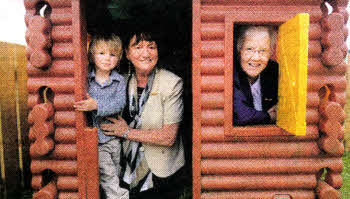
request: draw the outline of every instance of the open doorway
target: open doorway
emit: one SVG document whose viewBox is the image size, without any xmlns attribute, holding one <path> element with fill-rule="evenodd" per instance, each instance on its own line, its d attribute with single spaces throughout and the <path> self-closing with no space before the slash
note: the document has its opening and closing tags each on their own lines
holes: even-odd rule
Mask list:
<svg viewBox="0 0 350 199">
<path fill-rule="evenodd" d="M 125 39 L 130 31 L 136 26 L 149 30 L 157 34 L 158 41 L 157 42 L 159 57 L 158 64 L 182 78 L 183 82 L 183 88 L 184 110 L 183 119 L 179 131 L 182 135 L 185 151 L 186 167 L 188 176 L 186 176 L 189 184 L 187 194 L 191 194 L 192 186 L 191 187 L 192 151 L 192 76 L 191 70 L 192 60 L 192 1 L 178 1 L 174 0 L 168 1 L 160 1 L 142 0 L 132 1 L 122 0 L 118 1 L 112 0 L 87 0 L 86 5 L 87 33 L 91 36 L 102 33 L 113 33 L 119 36 L 123 41 L 123 45 L 126 46 Z M 121 73 L 126 73 L 128 70 L 128 63 L 124 54 L 120 65 Z"/>
</svg>

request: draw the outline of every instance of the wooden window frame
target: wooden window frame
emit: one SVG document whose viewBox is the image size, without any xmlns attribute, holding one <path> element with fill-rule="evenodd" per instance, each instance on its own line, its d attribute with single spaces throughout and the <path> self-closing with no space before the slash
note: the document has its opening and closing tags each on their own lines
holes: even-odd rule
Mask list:
<svg viewBox="0 0 350 199">
<path fill-rule="evenodd" d="M 259 12 L 248 12 L 243 14 L 240 12 L 236 12 L 230 13 L 225 15 L 225 54 L 224 85 L 224 128 L 225 136 L 232 137 L 250 137 L 283 136 L 294 136 L 294 135 L 279 127 L 275 125 L 261 125 L 247 126 L 241 127 L 233 126 L 233 67 L 234 33 L 234 26 L 236 23 L 243 24 L 256 24 L 273 25 L 278 26 L 292 18 L 294 13 L 286 14 L 283 15 L 282 13 L 272 10 L 266 11 L 267 10 Z"/>
</svg>

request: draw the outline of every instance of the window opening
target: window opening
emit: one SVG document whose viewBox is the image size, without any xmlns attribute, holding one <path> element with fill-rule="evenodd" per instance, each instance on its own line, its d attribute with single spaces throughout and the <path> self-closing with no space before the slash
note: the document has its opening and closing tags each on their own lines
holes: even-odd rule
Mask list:
<svg viewBox="0 0 350 199">
<path fill-rule="evenodd" d="M 250 25 L 242 24 L 234 24 L 233 71 L 233 113 L 234 111 L 233 122 L 234 126 L 251 126 L 258 125 L 275 124 L 278 87 L 278 65 L 275 53 L 276 44 L 277 26 L 262 24 L 254 24 Z"/>
<path fill-rule="evenodd" d="M 257 21 L 250 21 L 250 16 L 238 16 L 234 14 L 227 15 L 225 19 L 225 80 L 233 83 L 227 83 L 224 88 L 225 102 L 224 110 L 225 120 L 224 128 L 226 136 L 240 137 L 281 136 L 302 135 L 306 135 L 306 92 L 307 78 L 308 38 L 309 14 L 300 13 L 286 21 L 283 17 L 271 19 L 267 19 L 265 15 L 261 15 Z M 237 61 L 235 57 L 238 53 L 236 49 L 237 47 L 237 32 L 241 26 L 247 24 L 271 26 L 277 28 L 278 26 L 278 39 L 276 48 L 272 47 L 271 59 L 278 61 L 278 74 L 276 78 L 278 81 L 278 93 L 276 115 L 276 124 L 263 124 L 237 126 L 234 121 L 236 116 L 234 114 L 233 108 L 236 101 L 234 94 L 233 77 L 236 69 Z M 265 52 L 260 52 L 256 49 L 252 49 L 251 55 L 257 56 Z M 252 66 L 259 66 L 255 62 Z M 250 102 L 252 107 L 254 107 L 253 102 Z"/>
</svg>

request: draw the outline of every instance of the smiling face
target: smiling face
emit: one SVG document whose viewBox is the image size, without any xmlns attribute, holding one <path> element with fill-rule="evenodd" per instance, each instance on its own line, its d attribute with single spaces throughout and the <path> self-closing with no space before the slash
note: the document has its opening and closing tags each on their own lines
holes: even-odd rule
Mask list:
<svg viewBox="0 0 350 199">
<path fill-rule="evenodd" d="M 261 72 L 265 69 L 269 60 L 271 53 L 271 49 L 270 44 L 271 40 L 268 31 L 256 31 L 252 32 L 246 32 L 244 40 L 241 50 L 240 48 L 240 63 L 243 70 L 248 76 L 248 79 L 250 83 L 254 82 L 258 77 Z"/>
<path fill-rule="evenodd" d="M 119 61 L 120 57 L 120 53 L 117 52 L 110 49 L 110 48 L 106 42 L 99 42 L 96 46 L 96 47 L 93 54 L 94 58 L 94 61 L 97 73 L 98 72 L 108 72 L 115 68 L 117 65 Z"/>
<path fill-rule="evenodd" d="M 158 52 L 157 45 L 155 41 L 151 41 L 141 40 L 138 43 L 136 40 L 136 36 L 133 36 L 129 43 L 128 48 L 126 51 L 126 56 L 129 61 L 131 61 L 135 68 L 136 73 L 145 74 L 149 74 L 153 69 L 157 63 L 158 61 Z"/>
</svg>

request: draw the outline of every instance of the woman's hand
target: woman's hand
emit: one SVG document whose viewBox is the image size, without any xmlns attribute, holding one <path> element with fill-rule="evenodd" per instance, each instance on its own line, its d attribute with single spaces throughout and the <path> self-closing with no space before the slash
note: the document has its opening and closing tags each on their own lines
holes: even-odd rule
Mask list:
<svg viewBox="0 0 350 199">
<path fill-rule="evenodd" d="M 272 107 L 267 111 L 270 116 L 271 120 L 271 122 L 275 122 L 276 120 L 276 113 L 277 115 L 276 111 L 277 107 L 276 105 Z"/>
<path fill-rule="evenodd" d="M 109 124 L 101 124 L 100 127 L 103 131 L 108 131 L 103 133 L 106 135 L 112 135 L 120 137 L 127 131 L 129 127 L 124 119 L 120 116 L 118 116 L 118 119 L 108 117 L 107 119 L 113 123 Z"/>
<path fill-rule="evenodd" d="M 79 101 L 74 103 L 73 107 L 77 110 L 80 111 L 88 111 L 97 110 L 97 101 L 91 97 L 90 97 L 88 93 L 87 95 L 87 99 L 85 100 Z"/>
</svg>

